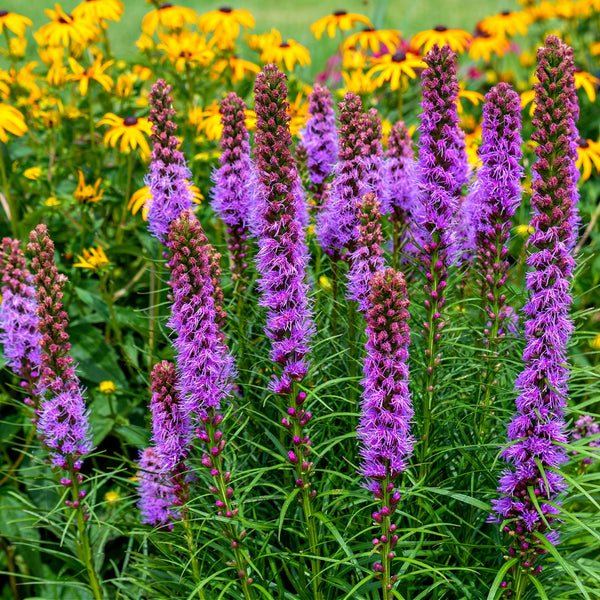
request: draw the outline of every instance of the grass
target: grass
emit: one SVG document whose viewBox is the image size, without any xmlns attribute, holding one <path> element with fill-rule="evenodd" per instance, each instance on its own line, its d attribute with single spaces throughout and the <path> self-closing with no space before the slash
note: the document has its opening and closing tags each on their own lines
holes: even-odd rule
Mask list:
<svg viewBox="0 0 600 600">
<path fill-rule="evenodd" d="M 439 24 L 472 30 L 478 20 L 502 10 L 517 8 L 516 0 L 443 0 L 371 0 L 239 0 L 233 0 L 228 3 L 233 7 L 249 9 L 256 19 L 255 32 L 262 33 L 276 27 L 284 38 L 292 38 L 308 47 L 314 55 L 310 75 L 323 69 L 326 60 L 335 50 L 339 38 L 332 40 L 326 37 L 317 43 L 310 29 L 310 25 L 319 18 L 340 9 L 367 15 L 377 27 L 400 29 L 407 38 L 418 31 L 434 27 Z M 125 11 L 120 23 L 111 23 L 109 33 L 115 56 L 126 60 L 136 55 L 135 41 L 139 35 L 141 19 L 152 7 L 142 0 L 124 0 Z M 35 31 L 48 20 L 44 13 L 44 9 L 53 7 L 53 0 L 4 0 L 3 9 L 28 16 L 33 22 Z M 227 0 L 200 1 L 180 0 L 177 4 L 193 8 L 200 14 L 227 4 Z M 79 3 L 74 0 L 69 0 L 62 3 L 64 10 L 71 10 Z M 35 60 L 35 55 L 31 52 L 31 59 Z"/>
</svg>

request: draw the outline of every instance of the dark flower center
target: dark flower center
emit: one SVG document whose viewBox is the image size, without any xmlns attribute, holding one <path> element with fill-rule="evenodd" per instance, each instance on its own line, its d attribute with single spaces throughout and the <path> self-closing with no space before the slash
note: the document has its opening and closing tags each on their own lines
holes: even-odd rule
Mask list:
<svg viewBox="0 0 600 600">
<path fill-rule="evenodd" d="M 62 24 L 69 24 L 70 22 L 70 21 L 61 16 L 60 18 L 59 16 L 58 22 Z M 71 14 L 67 16 L 72 20 Z"/>
<path fill-rule="evenodd" d="M 575 72 L 579 73 L 583 72 L 583 68 L 580 66 L 576 65 L 575 68 Z"/>
<path fill-rule="evenodd" d="M 474 32 L 473 38 L 482 38 L 487 39 L 491 37 L 493 37 L 488 32 L 484 31 L 480 28 L 479 24 L 478 23 Z"/>
<path fill-rule="evenodd" d="M 8 12 L 10 11 L 5 10 L 1 9 L 3 10 L 0 10 L 0 18 L 5 16 L 10 13 Z"/>
<path fill-rule="evenodd" d="M 439 25 L 434 28 L 434 31 L 439 32 L 444 32 L 448 30 L 446 26 L 442 25 Z"/>
<path fill-rule="evenodd" d="M 582 138 L 579 138 L 578 142 L 578 146 L 581 148 L 588 148 L 589 146 L 589 144 L 587 140 Z"/>
<path fill-rule="evenodd" d="M 406 52 L 399 50 L 401 51 L 396 52 L 392 57 L 392 61 L 398 63 L 404 62 L 406 59 Z"/>
<path fill-rule="evenodd" d="M 512 14 L 512 11 L 508 10 L 505 10 L 500 13 L 501 16 L 508 16 Z"/>
<path fill-rule="evenodd" d="M 158 10 L 162 10 L 164 9 L 171 8 L 173 5 L 170 3 L 164 3 L 158 7 Z"/>
<path fill-rule="evenodd" d="M 333 15 L 334 16 L 338 17 L 343 16 L 347 14 L 347 12 L 343 10 L 339 10 L 339 11 L 334 12 Z"/>
<path fill-rule="evenodd" d="M 283 42 L 280 44 L 280 48 L 286 48 L 290 47 L 289 43 L 287 42 Z"/>
<path fill-rule="evenodd" d="M 231 13 L 234 10 L 230 7 L 225 6 L 218 9 L 220 13 L 221 12 L 227 14 Z"/>
<path fill-rule="evenodd" d="M 363 32 L 373 32 L 376 30 L 372 27 L 365 27 L 363 30 Z"/>
<path fill-rule="evenodd" d="M 138 118 L 133 116 L 129 116 L 124 119 L 124 125 L 129 126 L 133 126 L 137 124 Z"/>
</svg>

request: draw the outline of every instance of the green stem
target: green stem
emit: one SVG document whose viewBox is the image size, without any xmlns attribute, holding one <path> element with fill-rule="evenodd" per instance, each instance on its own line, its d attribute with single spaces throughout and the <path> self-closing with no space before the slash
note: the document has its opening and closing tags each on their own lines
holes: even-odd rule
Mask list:
<svg viewBox="0 0 600 600">
<path fill-rule="evenodd" d="M 525 574 L 518 563 L 514 567 L 513 582 L 514 580 L 514 593 L 513 600 L 522 600 L 524 596 L 528 583 L 527 577 L 522 576 Z"/>
<path fill-rule="evenodd" d="M 79 497 L 79 485 L 78 474 L 71 465 L 69 471 L 69 475 L 72 482 L 70 487 L 72 499 L 76 512 L 76 523 L 79 540 L 80 557 L 87 571 L 92 592 L 95 600 L 104 600 L 104 596 L 95 567 L 86 525 L 86 516 L 84 510 L 84 506 Z"/>
<path fill-rule="evenodd" d="M 348 304 L 348 332 L 349 354 L 349 375 L 352 381 L 352 384 L 349 391 L 349 398 L 350 408 L 354 414 L 357 412 L 355 404 L 356 404 L 356 394 L 355 381 L 357 377 L 357 355 L 358 355 L 356 343 L 356 324 L 357 306 L 355 301 L 349 299 Z"/>
<path fill-rule="evenodd" d="M 198 586 L 197 592 L 199 600 L 205 600 L 203 588 L 199 586 L 202 582 L 201 574 L 195 554 L 193 535 L 189 521 L 186 515 L 182 520 L 185 531 L 185 536 L 190 556 L 193 576 L 195 581 Z"/>
<path fill-rule="evenodd" d="M 127 156 L 127 175 L 124 201 L 122 209 L 121 216 L 115 238 L 115 244 L 117 245 L 121 243 L 123 238 L 128 212 L 128 204 L 131 194 L 132 180 L 133 174 L 134 154 L 131 150 Z"/>
<path fill-rule="evenodd" d="M 332 333 L 334 337 L 337 336 L 337 302 L 338 280 L 338 267 L 336 259 L 331 259 L 331 272 L 332 294 Z"/>
<path fill-rule="evenodd" d="M 160 279 L 160 274 L 162 270 L 162 263 L 150 262 L 150 282 L 149 305 L 149 318 L 148 349 L 148 369 L 150 373 L 154 364 L 154 360 L 156 341 L 156 328 L 158 312 L 158 305 L 160 301 L 160 291 L 159 287 Z"/>
<path fill-rule="evenodd" d="M 11 227 L 13 238 L 17 238 L 18 211 L 18 207 L 10 192 L 6 171 L 4 157 L 3 148 L 0 146 L 0 172 L 2 179 L 3 192 L 9 207 Z"/>
<path fill-rule="evenodd" d="M 97 175 L 98 171 L 98 165 L 96 159 L 96 148 L 94 116 L 94 109 L 92 93 L 91 86 L 89 87 L 87 96 L 88 96 L 89 123 L 90 145 L 91 158 L 90 163 L 92 167 L 94 175 Z"/>
</svg>

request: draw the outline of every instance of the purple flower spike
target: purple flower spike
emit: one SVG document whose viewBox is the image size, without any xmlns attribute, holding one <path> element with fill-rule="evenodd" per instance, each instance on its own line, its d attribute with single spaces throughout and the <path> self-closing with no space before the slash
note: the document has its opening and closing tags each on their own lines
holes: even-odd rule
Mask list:
<svg viewBox="0 0 600 600">
<path fill-rule="evenodd" d="M 575 226 L 577 194 L 575 170 L 577 130 L 574 122 L 578 113 L 574 81 L 573 50 L 555 36 L 549 36 L 537 56 L 536 108 L 533 123 L 535 129 L 532 139 L 537 142 L 531 198 L 533 232 L 529 239 L 527 286 L 529 298 L 524 308 L 526 345 L 523 356 L 524 368 L 514 384 L 519 394 L 516 401 L 517 412 L 508 427 L 508 437 L 511 443 L 501 454 L 511 467 L 503 472 L 498 489 L 503 497 L 493 503 L 499 518 L 509 520 L 509 528 L 514 534 L 511 542 L 527 543 L 529 548 L 523 559 L 531 564 L 544 550 L 535 534 L 543 534 L 552 544 L 558 541 L 558 509 L 548 503 L 559 504 L 558 495 L 568 487 L 558 469 L 567 460 L 565 449 L 558 445 L 567 441 L 563 411 L 567 404 L 569 372 L 567 361 L 567 346 L 573 326 L 569 313 L 571 298 L 569 290 L 575 263 L 572 253 L 577 234 Z M 536 503 L 545 517 L 540 516 Z M 531 494 L 537 497 L 535 505 Z"/>
<path fill-rule="evenodd" d="M 166 361 L 162 361 L 154 366 L 151 375 L 151 384 L 152 394 L 150 406 L 152 418 L 153 439 L 155 451 L 160 457 L 161 467 L 167 472 L 175 471 L 180 467 L 187 456 L 192 435 L 190 414 L 183 409 L 183 403 L 181 397 L 176 388 L 177 376 L 175 364 Z"/>
<path fill-rule="evenodd" d="M 338 159 L 334 169 L 334 176 L 329 196 L 318 219 L 317 235 L 321 248 L 335 260 L 339 260 L 345 248 L 353 238 L 357 224 L 355 212 L 355 205 L 360 195 L 360 182 L 362 178 L 362 171 L 359 159 L 362 147 L 359 127 L 361 122 L 362 106 L 360 97 L 348 92 L 344 97 L 344 101 L 339 104 L 340 114 L 339 150 Z"/>
<path fill-rule="evenodd" d="M 575 428 L 573 431 L 572 436 L 573 440 L 579 440 L 594 436 L 596 438 L 587 443 L 587 450 L 597 449 L 600 450 L 600 426 L 593 416 L 585 414 L 579 417 L 575 423 Z M 584 466 L 590 465 L 594 461 L 591 457 L 587 456 L 581 461 Z M 577 454 L 577 452 L 573 452 L 573 454 Z"/>
<path fill-rule="evenodd" d="M 224 341 L 224 336 L 219 327 L 225 315 L 220 306 L 222 295 L 218 281 L 220 277 L 217 254 L 209 243 L 199 222 L 190 211 L 185 211 L 170 225 L 167 242 L 170 255 L 168 266 L 171 273 L 169 284 L 172 289 L 172 309 L 168 325 L 176 335 L 173 343 L 176 350 L 177 367 L 179 371 L 178 390 L 182 397 L 182 413 L 191 413 L 200 418 L 205 416 L 210 408 L 219 408 L 222 400 L 230 395 L 235 371 L 234 362 Z"/>
<path fill-rule="evenodd" d="M 257 172 L 259 180 L 259 197 L 256 216 L 259 251 L 256 258 L 261 296 L 260 304 L 267 309 L 266 332 L 272 344 L 271 359 L 282 367 L 282 371 L 270 384 L 270 389 L 277 393 L 290 393 L 293 383 L 303 380 L 308 368 L 309 339 L 314 329 L 307 285 L 305 281 L 308 253 L 301 225 L 302 209 L 297 199 L 298 177 L 290 152 L 291 140 L 288 123 L 285 76 L 273 65 L 267 65 L 257 77 L 255 87 L 255 100 L 257 123 L 255 139 Z"/>
<path fill-rule="evenodd" d="M 70 352 L 69 336 L 66 331 L 69 318 L 62 305 L 63 288 L 67 280 L 66 276 L 59 274 L 54 261 L 54 245 L 49 237 L 46 225 L 40 224 L 31 232 L 27 249 L 32 256 L 33 284 L 36 290 L 38 329 L 40 334 L 41 358 L 40 378 L 36 392 L 40 400 L 37 429 L 45 445 L 49 450 L 53 464 L 62 468 L 79 470 L 82 458 L 92 450 L 91 433 L 88 422 L 88 414 L 79 381 L 75 373 L 74 362 Z"/>
<path fill-rule="evenodd" d="M 382 249 L 383 241 L 380 221 L 381 217 L 380 204 L 373 192 L 364 195 L 362 199 L 357 205 L 357 215 L 360 223 L 357 228 L 358 236 L 356 248 L 350 256 L 348 276 L 348 287 L 347 298 L 357 301 L 359 310 L 365 315 L 370 306 L 368 299 L 370 292 L 370 281 L 375 273 L 384 269 L 385 262 Z"/>
<path fill-rule="evenodd" d="M 359 181 L 359 199 L 366 193 L 373 192 L 379 197 L 381 195 L 383 156 L 383 150 L 381 142 L 382 138 L 382 127 L 381 120 L 376 108 L 371 108 L 367 112 L 362 114 L 359 121 L 360 139 L 360 146 L 359 144 L 360 156 L 359 161 L 361 165 L 362 176 Z"/>
<path fill-rule="evenodd" d="M 36 315 L 37 303 L 31 275 L 27 268 L 26 260 L 17 240 L 3 238 L 0 250 L 0 269 L 2 277 L 0 312 L 0 343 L 4 348 L 4 353 L 12 370 L 25 380 L 24 384 L 30 392 L 39 372 L 41 360 L 40 334 L 37 330 L 38 319 Z"/>
<path fill-rule="evenodd" d="M 394 584 L 398 577 L 390 574 L 391 561 L 394 556 L 393 550 L 398 540 L 391 518 L 400 500 L 400 493 L 394 490 L 400 475 L 407 467 L 407 461 L 413 452 L 414 440 L 411 434 L 411 423 L 414 413 L 412 408 L 409 388 L 408 346 L 410 342 L 408 323 L 409 316 L 405 282 L 401 274 L 391 269 L 374 274 L 370 282 L 369 308 L 366 318 L 367 343 L 363 369 L 364 374 L 360 421 L 357 434 L 361 459 L 360 472 L 366 479 L 375 499 L 381 503 L 381 508 L 373 514 L 375 524 L 381 526 L 381 536 L 373 540 L 374 548 L 381 553 L 381 562 L 377 562 L 372 566 L 386 586 Z"/>
<path fill-rule="evenodd" d="M 161 241 L 165 242 L 169 225 L 184 210 L 192 209 L 193 197 L 190 189 L 191 173 L 186 165 L 184 155 L 177 149 L 180 143 L 175 134 L 177 126 L 171 119 L 176 114 L 172 106 L 172 99 L 169 95 L 172 87 L 160 78 L 152 87 L 149 99 L 151 106 L 149 120 L 153 123 L 152 127 L 153 135 L 151 139 L 153 146 L 151 157 L 150 172 L 145 178 L 145 182 L 149 186 L 152 198 L 148 214 L 148 226 L 151 234 Z"/>
<path fill-rule="evenodd" d="M 231 259 L 232 280 L 248 277 L 243 275 L 247 268 L 250 256 L 247 238 L 250 225 L 250 216 L 254 208 L 255 197 L 253 177 L 249 176 L 253 171 L 253 167 L 250 154 L 249 136 L 245 121 L 246 104 L 233 91 L 222 101 L 220 110 L 223 129 L 221 140 L 222 153 L 220 159 L 221 166 L 212 176 L 215 186 L 212 192 L 212 207 L 227 226 L 228 238 L 228 248 Z"/>
<path fill-rule="evenodd" d="M 180 512 L 176 507 L 177 499 L 172 481 L 166 472 L 160 457 L 154 448 L 149 447 L 142 451 L 138 464 L 139 470 L 137 474 L 139 483 L 138 492 L 141 499 L 137 505 L 141 512 L 141 522 L 157 527 L 166 526 L 172 529 L 172 521 L 180 519 Z"/>
<path fill-rule="evenodd" d="M 326 183 L 331 174 L 337 158 L 338 148 L 337 130 L 335 120 L 335 115 L 331 93 L 326 86 L 317 83 L 308 98 L 309 102 L 309 117 L 305 128 L 302 133 L 303 145 L 307 154 L 307 162 L 310 185 L 310 189 L 317 206 L 321 206 L 326 192 Z"/>
<path fill-rule="evenodd" d="M 487 330 L 488 336 L 494 338 L 505 334 L 504 320 L 511 314 L 506 310 L 504 288 L 509 264 L 507 260 L 511 220 L 521 201 L 521 180 L 523 176 L 521 138 L 520 97 L 507 83 L 500 83 L 487 94 L 483 108 L 482 145 L 479 151 L 482 164 L 471 192 L 473 208 L 471 222 L 473 234 L 473 242 L 467 242 L 465 249 L 474 248 L 477 254 L 477 271 L 485 279 L 484 305 L 491 328 Z"/>
</svg>

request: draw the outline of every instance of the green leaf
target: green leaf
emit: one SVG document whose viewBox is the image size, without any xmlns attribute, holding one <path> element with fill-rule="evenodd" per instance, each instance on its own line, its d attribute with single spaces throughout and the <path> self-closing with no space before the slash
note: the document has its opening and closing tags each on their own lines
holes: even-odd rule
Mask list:
<svg viewBox="0 0 600 600">
<path fill-rule="evenodd" d="M 500 585 L 509 569 L 518 562 L 518 558 L 512 558 L 504 564 L 497 574 L 487 596 L 487 600 L 496 600 L 496 595 L 500 588 Z"/>
</svg>

